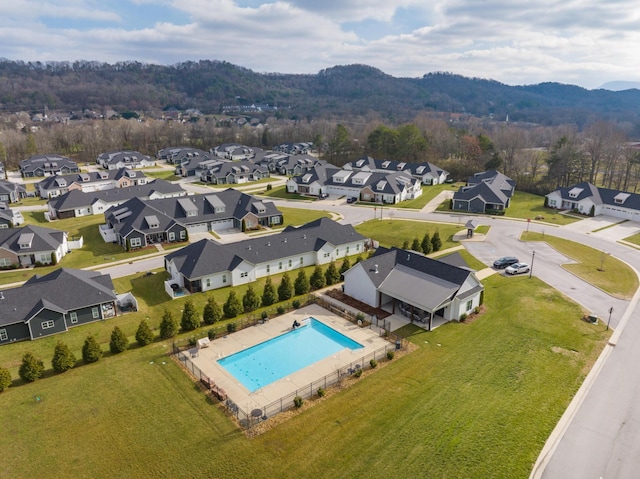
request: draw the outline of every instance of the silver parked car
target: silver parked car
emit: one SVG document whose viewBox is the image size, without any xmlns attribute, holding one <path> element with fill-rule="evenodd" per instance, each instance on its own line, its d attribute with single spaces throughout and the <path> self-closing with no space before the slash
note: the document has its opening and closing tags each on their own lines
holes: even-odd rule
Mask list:
<svg viewBox="0 0 640 479">
<path fill-rule="evenodd" d="M 516 263 L 509 266 L 505 269 L 505 272 L 512 275 L 530 272 L 530 268 L 529 264 L 525 263 Z"/>
</svg>

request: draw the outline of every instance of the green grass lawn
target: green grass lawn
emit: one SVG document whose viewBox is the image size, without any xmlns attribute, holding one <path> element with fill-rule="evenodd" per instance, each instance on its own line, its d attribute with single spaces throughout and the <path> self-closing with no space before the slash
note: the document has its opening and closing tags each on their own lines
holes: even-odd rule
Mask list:
<svg viewBox="0 0 640 479">
<path fill-rule="evenodd" d="M 284 219 L 284 223 L 277 228 L 283 228 L 290 225 L 295 226 L 299 226 L 315 220 L 322 217 L 331 217 L 330 212 L 319 210 L 311 210 L 299 208 L 277 207 L 283 213 Z"/>
<path fill-rule="evenodd" d="M 465 249 L 460 249 L 451 254 L 457 253 L 461 255 L 468 265 L 468 266 L 476 271 L 479 271 L 483 269 L 487 268 L 487 266 L 476 258 L 470 253 Z M 438 256 L 437 254 L 430 254 L 429 256 L 436 259 L 440 259 L 445 256 L 452 253 L 445 253 L 447 254 Z"/>
<path fill-rule="evenodd" d="M 13 387 L 0 395 L 2 477 L 31 478 L 46 472 L 47 477 L 215 477 L 222 478 L 325 477 L 429 477 L 502 478 L 527 477 L 542 446 L 608 338 L 604 324 L 594 325 L 580 321 L 581 309 L 535 278 L 504 278 L 498 275 L 485 280 L 487 313 L 469 324 L 448 324 L 430 333 L 408 326 L 403 332 L 418 346 L 416 351 L 392 363 L 256 438 L 247 440 L 166 355 L 169 345 L 165 341 L 104 358 L 97 363 L 76 368 L 64 374 Z M 39 355 L 45 339 L 0 347 L 0 365 L 30 349 Z M 154 303 L 159 275 L 131 279 L 136 291 L 142 289 L 146 300 Z M 93 325 L 87 325 L 55 338 L 71 343 L 71 335 L 106 330 L 127 319 L 122 317 Z M 54 341 L 50 342 L 43 357 L 48 367 Z"/>
<path fill-rule="evenodd" d="M 144 171 L 145 175 L 152 178 L 161 179 L 168 181 L 177 181 L 182 177 L 175 175 L 174 170 L 164 170 L 162 171 Z"/>
<path fill-rule="evenodd" d="M 399 208 L 404 208 L 421 209 L 430 201 L 443 191 L 447 191 L 451 190 L 456 191 L 461 184 L 439 184 L 438 185 L 428 186 L 422 186 L 422 192 L 421 196 L 415 199 L 401 202 L 392 206 Z"/>
<path fill-rule="evenodd" d="M 464 225 L 445 224 L 417 221 L 383 219 L 385 220 L 370 220 L 354 227 L 359 233 L 369 238 L 377 240 L 381 246 L 390 247 L 395 246 L 400 248 L 406 239 L 411 244 L 414 238 L 422 239 L 427 231 L 431 237 L 437 229 L 439 232 L 443 250 L 460 244 L 453 241 L 453 235 L 458 232 L 464 229 Z"/>
<path fill-rule="evenodd" d="M 544 241 L 566 256 L 575 260 L 577 264 L 566 264 L 562 267 L 588 282 L 600 288 L 615 297 L 623 299 L 631 299 L 639 285 L 638 278 L 632 269 L 623 262 L 605 253 L 585 245 L 542 233 L 524 232 L 521 237 L 524 241 Z"/>
<path fill-rule="evenodd" d="M 306 197 L 295 193 L 288 193 L 286 189 L 286 185 L 280 185 L 282 186 L 275 187 L 268 191 L 266 190 L 260 193 L 261 195 L 274 198 L 294 200 L 314 201 L 315 198 Z"/>
<path fill-rule="evenodd" d="M 635 245 L 640 246 L 640 233 L 639 233 L 628 237 L 624 238 L 624 241 L 631 243 Z"/>
</svg>

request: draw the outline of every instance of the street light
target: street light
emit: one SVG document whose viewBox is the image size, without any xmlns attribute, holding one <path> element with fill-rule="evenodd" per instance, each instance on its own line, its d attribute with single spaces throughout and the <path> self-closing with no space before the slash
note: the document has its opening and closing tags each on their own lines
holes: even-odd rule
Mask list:
<svg viewBox="0 0 640 479">
<path fill-rule="evenodd" d="M 531 279 L 532 275 L 533 268 L 535 256 L 535 251 L 532 251 L 532 259 L 529 274 L 529 279 Z"/>
<path fill-rule="evenodd" d="M 611 318 L 612 313 L 614 308 L 613 309 L 613 305 L 609 310 L 609 315 L 607 323 L 607 326 L 606 331 L 607 329 L 608 331 Z"/>
</svg>

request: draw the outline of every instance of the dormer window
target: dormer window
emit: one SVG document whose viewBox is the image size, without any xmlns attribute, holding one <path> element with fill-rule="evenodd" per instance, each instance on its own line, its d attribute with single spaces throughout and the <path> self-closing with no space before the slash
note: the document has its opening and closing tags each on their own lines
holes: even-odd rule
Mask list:
<svg viewBox="0 0 640 479">
<path fill-rule="evenodd" d="M 572 188 L 568 193 L 568 194 L 570 198 L 577 198 L 583 191 L 583 189 L 581 188 Z"/>
<path fill-rule="evenodd" d="M 19 236 L 18 240 L 18 244 L 20 249 L 26 249 L 31 248 L 32 242 L 34 237 L 34 233 L 24 233 Z"/>
<path fill-rule="evenodd" d="M 623 204 L 630 195 L 629 193 L 625 193 L 621 192 L 622 193 L 618 193 L 614 198 L 614 202 L 617 204 Z"/>
</svg>

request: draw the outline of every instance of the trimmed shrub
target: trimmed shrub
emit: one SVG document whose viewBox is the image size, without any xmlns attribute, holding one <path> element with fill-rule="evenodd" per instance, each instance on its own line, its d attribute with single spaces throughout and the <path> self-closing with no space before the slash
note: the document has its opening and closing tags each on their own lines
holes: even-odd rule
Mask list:
<svg viewBox="0 0 640 479">
<path fill-rule="evenodd" d="M 292 301 L 292 308 L 295 309 L 299 309 L 300 307 L 300 301 L 296 299 Z"/>
<path fill-rule="evenodd" d="M 28 352 L 24 354 L 21 365 L 19 369 L 19 376 L 25 381 L 32 382 L 40 378 L 44 371 L 44 366 L 43 361 L 39 360 L 32 353 Z"/>
<path fill-rule="evenodd" d="M 262 300 L 262 306 L 269 306 L 275 303 L 277 299 L 276 293 L 271 278 L 267 277 L 264 287 L 263 291 Z"/>
<path fill-rule="evenodd" d="M 203 310 L 203 320 L 205 324 L 210 325 L 214 324 L 222 319 L 223 315 L 222 310 L 215 300 L 214 296 L 210 296 L 207 300 Z"/>
<path fill-rule="evenodd" d="M 303 405 L 304 401 L 302 397 L 298 396 L 296 396 L 293 401 L 296 408 L 300 408 Z"/>
<path fill-rule="evenodd" d="M 160 327 L 160 337 L 163 339 L 168 339 L 173 337 L 177 334 L 178 330 L 178 325 L 177 321 L 173 316 L 170 310 L 165 309 L 161 320 Z"/>
<path fill-rule="evenodd" d="M 280 304 L 277 308 L 277 313 L 280 315 L 284 314 L 286 311 L 285 307 L 281 305 Z"/>
<path fill-rule="evenodd" d="M 460 317 L 460 322 L 464 322 L 467 318 L 469 316 L 465 313 L 463 313 Z"/>
<path fill-rule="evenodd" d="M 58 341 L 54 349 L 54 354 L 52 360 L 52 367 L 56 373 L 60 373 L 64 372 L 74 367 L 76 362 L 76 358 L 75 356 L 66 344 L 61 341 Z"/>
<path fill-rule="evenodd" d="M 266 310 L 261 312 L 261 319 L 264 320 L 268 320 L 268 312 Z"/>
<path fill-rule="evenodd" d="M 135 335 L 135 338 L 139 346 L 145 346 L 151 343 L 154 339 L 154 335 L 147 321 L 143 319 L 140 323 Z"/>
<path fill-rule="evenodd" d="M 199 316 L 196 312 L 195 307 L 192 300 L 188 299 L 184 305 L 181 321 L 181 327 L 183 331 L 191 331 L 197 329 L 200 325 L 200 321 Z"/>
<path fill-rule="evenodd" d="M 289 275 L 285 272 L 280 283 L 278 287 L 278 297 L 279 301 L 286 301 L 290 299 L 293 295 L 294 290 Z"/>
<path fill-rule="evenodd" d="M 302 268 L 298 274 L 294 283 L 294 289 L 295 295 L 300 295 L 307 294 L 310 290 L 310 282 L 305 272 Z"/>
<path fill-rule="evenodd" d="M 317 391 L 318 396 L 320 397 L 324 397 L 326 395 L 326 391 L 323 387 L 319 387 Z"/>
<path fill-rule="evenodd" d="M 207 336 L 209 340 L 214 340 L 216 336 L 216 331 L 213 329 L 209 329 L 207 332 Z"/>
<path fill-rule="evenodd" d="M 370 366 L 372 369 L 376 367 L 377 365 L 377 361 L 375 359 L 371 359 L 369 362 Z"/>
<path fill-rule="evenodd" d="M 251 312 L 257 309 L 260 305 L 260 299 L 253 289 L 252 285 L 249 285 L 247 290 L 242 300 L 243 304 L 243 308 L 245 313 Z"/>
<path fill-rule="evenodd" d="M 232 290 L 229 294 L 227 300 L 223 306 L 223 309 L 225 317 L 230 319 L 235 317 L 242 313 L 243 309 L 241 304 L 234 291 Z"/>
<path fill-rule="evenodd" d="M 365 321 L 365 317 L 364 313 L 360 312 L 358 312 L 356 316 L 356 321 L 360 324 Z"/>
<path fill-rule="evenodd" d="M 357 378 L 360 378 L 362 376 L 363 372 L 362 368 L 359 368 L 354 372 L 353 376 Z"/>
<path fill-rule="evenodd" d="M 85 363 L 92 363 L 98 361 L 102 356 L 102 351 L 100 346 L 94 336 L 88 335 L 83 345 L 82 350 L 82 358 Z"/>
<path fill-rule="evenodd" d="M 110 349 L 111 353 L 115 354 L 120 353 L 128 349 L 129 342 L 127 337 L 121 329 L 116 325 L 112 331 L 110 342 Z"/>
<path fill-rule="evenodd" d="M 390 360 L 394 359 L 395 354 L 394 351 L 390 350 L 386 352 L 386 356 L 388 360 Z"/>
<path fill-rule="evenodd" d="M 1 367 L 0 368 L 0 393 L 7 389 L 7 388 L 11 386 L 12 382 L 11 374 L 10 373 L 8 369 Z"/>
<path fill-rule="evenodd" d="M 228 323 L 226 327 L 228 333 L 233 333 L 237 330 L 237 326 L 235 322 L 230 322 L 232 323 Z"/>
</svg>

